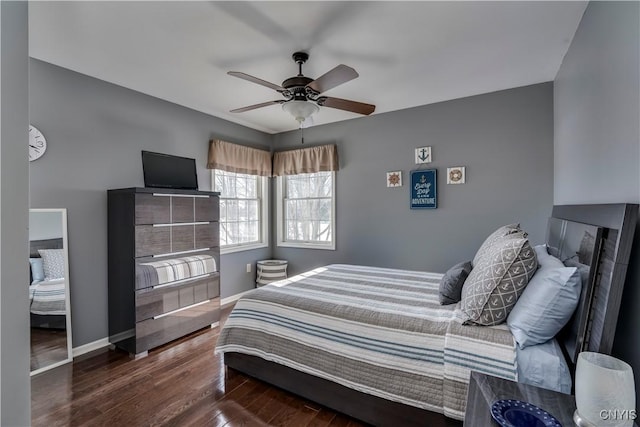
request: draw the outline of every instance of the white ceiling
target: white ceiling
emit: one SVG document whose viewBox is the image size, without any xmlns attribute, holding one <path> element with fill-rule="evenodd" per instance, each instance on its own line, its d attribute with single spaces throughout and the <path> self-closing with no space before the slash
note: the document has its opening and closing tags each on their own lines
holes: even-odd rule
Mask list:
<svg viewBox="0 0 640 427">
<path fill-rule="evenodd" d="M 228 113 L 232 109 L 283 97 L 268 88 L 226 75 L 227 70 L 241 71 L 277 84 L 298 73 L 290 54 L 299 50 L 307 51 L 311 57 L 302 70 L 306 76 L 316 78 L 341 63 L 356 68 L 360 77 L 328 91 L 325 95 L 376 104 L 376 114 L 457 98 L 553 80 L 587 5 L 582 1 L 552 2 L 309 2 L 174 2 L 156 1 L 134 2 L 29 2 L 29 50 L 32 57 L 259 130 L 274 133 L 295 129 L 298 123 L 277 105 L 242 113 Z M 323 107 L 314 118 L 315 125 L 360 117 L 354 113 Z"/>
</svg>

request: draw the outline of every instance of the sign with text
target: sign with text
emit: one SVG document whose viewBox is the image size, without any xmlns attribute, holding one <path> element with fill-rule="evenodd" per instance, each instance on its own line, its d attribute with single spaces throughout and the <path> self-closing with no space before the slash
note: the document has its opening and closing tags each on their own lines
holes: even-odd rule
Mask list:
<svg viewBox="0 0 640 427">
<path fill-rule="evenodd" d="M 413 209 L 423 209 L 421 208 L 433 209 L 437 208 L 437 169 L 428 169 L 426 170 L 415 170 L 410 172 L 411 177 L 410 194 L 410 208 Z"/>
</svg>

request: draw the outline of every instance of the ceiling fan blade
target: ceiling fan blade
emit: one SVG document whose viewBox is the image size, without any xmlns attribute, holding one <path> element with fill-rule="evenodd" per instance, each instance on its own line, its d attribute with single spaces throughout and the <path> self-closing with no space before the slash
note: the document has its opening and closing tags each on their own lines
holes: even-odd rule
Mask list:
<svg viewBox="0 0 640 427">
<path fill-rule="evenodd" d="M 280 92 L 284 91 L 286 90 L 282 87 L 259 78 L 249 75 L 245 73 L 234 71 L 230 71 L 226 74 L 236 77 L 267 87 Z"/>
<path fill-rule="evenodd" d="M 352 112 L 365 115 L 369 115 L 375 111 L 375 105 L 364 103 L 343 99 L 331 97 L 321 97 L 316 100 L 318 105 Z"/>
<path fill-rule="evenodd" d="M 324 92 L 346 82 L 357 78 L 359 75 L 354 69 L 343 64 L 341 64 L 326 73 L 313 81 L 306 86 L 308 88 L 319 94 Z"/>
<path fill-rule="evenodd" d="M 275 101 L 270 101 L 252 105 L 232 110 L 230 110 L 230 112 L 235 113 L 245 112 L 251 110 L 268 106 L 275 104 L 281 104 L 287 101 L 283 100 L 273 100 Z"/>
</svg>

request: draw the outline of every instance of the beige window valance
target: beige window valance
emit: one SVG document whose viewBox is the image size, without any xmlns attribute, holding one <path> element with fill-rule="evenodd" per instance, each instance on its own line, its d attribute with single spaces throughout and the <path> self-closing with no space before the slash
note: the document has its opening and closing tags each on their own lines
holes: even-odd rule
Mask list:
<svg viewBox="0 0 640 427">
<path fill-rule="evenodd" d="M 207 169 L 216 169 L 245 174 L 264 176 L 271 176 L 271 153 L 267 151 L 227 142 L 219 140 L 210 140 Z"/>
<path fill-rule="evenodd" d="M 284 151 L 274 153 L 273 164 L 273 176 L 292 175 L 306 173 L 312 173 L 324 171 L 337 171 L 339 167 L 337 148 L 335 144 Z"/>
</svg>

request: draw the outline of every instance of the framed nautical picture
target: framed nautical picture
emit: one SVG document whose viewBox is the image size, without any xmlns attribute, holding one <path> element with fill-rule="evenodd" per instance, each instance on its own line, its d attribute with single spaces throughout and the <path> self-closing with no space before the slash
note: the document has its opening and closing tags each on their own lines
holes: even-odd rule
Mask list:
<svg viewBox="0 0 640 427">
<path fill-rule="evenodd" d="M 410 172 L 410 209 L 433 209 L 437 208 L 437 169 L 426 169 L 424 170 L 414 170 Z"/>
<path fill-rule="evenodd" d="M 464 184 L 466 180 L 466 167 L 462 166 L 447 168 L 447 184 Z"/>
<path fill-rule="evenodd" d="M 402 186 L 402 171 L 395 171 L 391 172 L 387 172 L 387 187 L 398 187 Z"/>
</svg>

